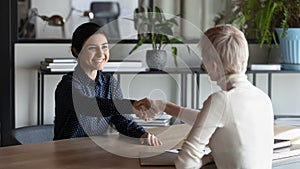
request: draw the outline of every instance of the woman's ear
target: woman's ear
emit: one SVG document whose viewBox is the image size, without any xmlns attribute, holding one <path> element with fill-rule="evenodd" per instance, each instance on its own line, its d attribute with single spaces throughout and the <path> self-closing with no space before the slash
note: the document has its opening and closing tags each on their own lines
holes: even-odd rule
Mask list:
<svg viewBox="0 0 300 169">
<path fill-rule="evenodd" d="M 79 53 L 75 47 L 72 47 L 71 50 L 72 54 L 74 57 L 78 57 Z"/>
<path fill-rule="evenodd" d="M 218 68 L 218 64 L 216 62 L 212 62 L 213 67 L 212 65 L 213 71 L 213 72 L 217 72 Z"/>
</svg>

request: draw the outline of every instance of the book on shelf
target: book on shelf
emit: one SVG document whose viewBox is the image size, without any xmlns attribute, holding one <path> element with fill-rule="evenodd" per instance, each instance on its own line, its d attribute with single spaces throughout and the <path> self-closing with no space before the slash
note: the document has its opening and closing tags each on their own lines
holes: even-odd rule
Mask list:
<svg viewBox="0 0 300 169">
<path fill-rule="evenodd" d="M 139 68 L 143 67 L 143 65 L 141 61 L 133 60 L 129 60 L 119 61 L 113 60 L 115 61 L 108 61 L 105 66 L 106 67 L 120 67 L 124 68 L 122 67 L 131 68 Z"/>
<path fill-rule="evenodd" d="M 42 65 L 41 64 L 40 69 L 43 70 L 54 72 L 74 71 L 74 69 L 76 65 L 58 65 L 46 66 Z M 104 67 L 102 71 L 105 72 L 143 72 L 147 71 L 147 69 L 142 67 L 138 68 L 116 67 Z"/>
<path fill-rule="evenodd" d="M 286 148 L 291 146 L 291 141 L 288 139 L 283 139 L 275 138 L 274 140 L 273 149 L 275 150 L 283 148 Z"/>
<path fill-rule="evenodd" d="M 74 68 L 63 68 L 65 69 L 60 68 L 56 69 L 57 68 L 52 68 L 48 69 L 40 69 L 42 70 L 50 72 L 70 72 L 74 71 Z"/>
<path fill-rule="evenodd" d="M 73 65 L 77 65 L 77 62 L 50 62 L 42 61 L 41 60 L 40 65 L 47 66 L 64 66 L 62 65 L 68 66 Z"/>
<path fill-rule="evenodd" d="M 143 67 L 106 67 L 106 64 L 103 69 L 103 72 L 143 72 L 147 71 L 147 68 Z"/>
<path fill-rule="evenodd" d="M 273 149 L 273 153 L 279 153 L 288 152 L 292 150 L 290 145 L 289 147 L 285 147 L 281 148 Z"/>
<path fill-rule="evenodd" d="M 250 70 L 281 70 L 281 65 L 279 64 L 250 64 L 249 67 Z"/>
<path fill-rule="evenodd" d="M 44 61 L 50 63 L 77 63 L 77 59 L 75 58 L 45 58 Z"/>
<path fill-rule="evenodd" d="M 74 69 L 76 67 L 77 63 L 74 63 L 70 64 L 53 64 L 49 65 L 43 64 L 40 65 L 41 70 L 54 69 Z"/>
</svg>

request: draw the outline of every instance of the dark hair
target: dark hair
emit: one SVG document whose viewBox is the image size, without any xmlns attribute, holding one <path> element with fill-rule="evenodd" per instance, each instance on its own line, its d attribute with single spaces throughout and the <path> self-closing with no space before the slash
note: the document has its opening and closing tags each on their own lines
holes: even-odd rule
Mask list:
<svg viewBox="0 0 300 169">
<path fill-rule="evenodd" d="M 84 23 L 77 27 L 75 31 L 73 33 L 72 38 L 71 51 L 73 56 L 77 58 L 78 56 L 78 54 L 81 50 L 85 41 L 91 36 L 95 33 L 97 32 L 98 33 L 105 34 L 99 30 L 100 28 L 101 27 L 97 24 L 92 22 L 86 22 L 88 23 Z"/>
</svg>

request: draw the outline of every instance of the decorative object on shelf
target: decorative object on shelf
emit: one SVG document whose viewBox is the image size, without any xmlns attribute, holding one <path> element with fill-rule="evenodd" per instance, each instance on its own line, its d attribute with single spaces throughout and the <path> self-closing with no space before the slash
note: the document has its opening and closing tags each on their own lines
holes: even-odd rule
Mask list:
<svg viewBox="0 0 300 169">
<path fill-rule="evenodd" d="M 283 36 L 279 36 L 279 44 L 281 51 L 282 64 L 282 68 L 288 70 L 300 70 L 300 28 L 289 28 L 286 30 L 285 30 L 282 28 L 276 28 L 278 35 L 282 35 L 285 34 L 283 38 Z M 300 17 L 300 12 L 299 14 L 299 19 Z M 300 4 L 299 7 L 300 9 Z"/>
<path fill-rule="evenodd" d="M 161 70 L 165 67 L 167 60 L 167 52 L 163 50 L 165 46 L 169 44 L 182 43 L 182 38 L 174 37 L 173 29 L 178 24 L 176 20 L 176 16 L 173 16 L 169 19 L 166 18 L 165 14 L 158 6 L 153 9 L 149 7 L 150 8 L 146 8 L 136 9 L 134 14 L 134 18 L 135 26 L 138 32 L 138 37 L 139 39 L 137 43 L 129 53 L 130 54 L 138 49 L 142 45 L 147 42 L 151 43 L 152 47 L 152 50 L 147 51 L 147 56 L 146 62 L 150 69 L 155 70 Z M 174 63 L 176 67 L 178 66 L 177 59 L 177 47 L 173 46 L 172 45 L 171 50 L 174 59 Z M 187 45 L 188 51 L 190 51 L 189 47 Z"/>
<path fill-rule="evenodd" d="M 59 15 L 53 15 L 49 17 L 45 15 L 40 15 L 37 8 L 33 8 L 29 10 L 29 15 L 27 19 L 27 21 L 26 19 L 21 27 L 20 26 L 19 33 L 19 37 L 24 37 L 28 36 L 25 34 L 31 34 L 29 33 L 31 32 L 27 33 L 28 24 L 29 25 L 31 21 L 34 17 L 38 17 L 44 21 L 50 26 L 54 26 L 61 27 L 62 31 L 62 36 L 65 37 L 65 28 L 64 30 L 65 21 L 63 17 Z"/>
<path fill-rule="evenodd" d="M 60 15 L 56 14 L 49 17 L 49 16 L 44 15 L 40 15 L 37 8 L 33 8 L 28 11 L 28 16 L 20 23 L 19 32 L 18 30 L 19 37 L 26 37 L 24 38 L 34 37 L 35 35 L 34 28 L 33 28 L 35 23 L 31 20 L 35 17 L 37 17 L 41 19 L 46 22 L 49 26 L 60 27 L 61 27 L 62 31 L 62 37 L 64 38 L 66 37 L 65 32 L 65 23 L 70 19 L 71 15 L 73 12 L 74 11 L 80 14 L 80 16 L 85 17 L 89 17 L 87 18 L 92 19 L 94 18 L 94 14 L 90 11 L 82 11 L 77 9 L 73 7 L 71 7 L 67 17 L 65 18 Z"/>
<path fill-rule="evenodd" d="M 230 18 L 226 21 L 235 25 L 245 32 L 246 36 L 251 32 L 254 38 L 259 40 L 261 45 L 266 44 L 270 45 L 274 43 L 278 46 L 278 38 L 280 43 L 279 47 L 280 47 L 282 58 L 282 69 L 293 69 L 300 70 L 300 54 L 299 50 L 300 40 L 300 0 L 249 0 L 245 1 L 241 0 L 235 0 L 232 7 L 233 11 L 227 16 L 221 14 L 216 21 L 218 22 L 225 18 Z M 296 33 L 297 35 L 293 34 Z"/>
<path fill-rule="evenodd" d="M 146 53 L 146 62 L 149 68 L 151 69 L 155 69 L 162 70 L 165 66 L 167 62 L 167 52 L 164 50 L 147 50 Z"/>
</svg>

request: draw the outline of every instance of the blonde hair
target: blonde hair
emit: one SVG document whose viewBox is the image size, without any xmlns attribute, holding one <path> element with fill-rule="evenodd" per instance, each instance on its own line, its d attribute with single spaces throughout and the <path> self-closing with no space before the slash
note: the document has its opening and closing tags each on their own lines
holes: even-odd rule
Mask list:
<svg viewBox="0 0 300 169">
<path fill-rule="evenodd" d="M 227 24 L 225 25 L 219 25 L 209 29 L 204 33 L 215 49 L 215 50 L 219 56 L 218 60 L 221 60 L 221 63 L 223 67 L 225 75 L 236 73 L 244 73 L 246 72 L 249 54 L 248 44 L 246 39 L 244 35 L 240 30 L 233 26 Z M 208 55 L 207 55 L 203 55 L 203 57 L 212 57 Z"/>
</svg>

